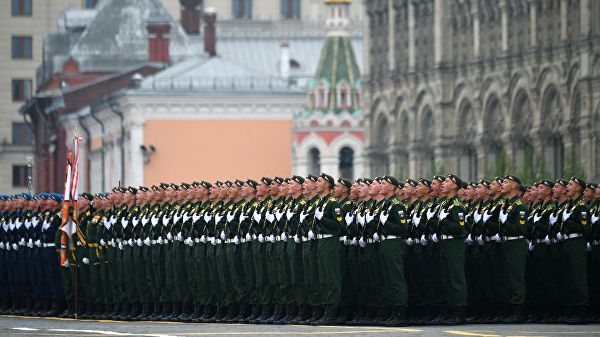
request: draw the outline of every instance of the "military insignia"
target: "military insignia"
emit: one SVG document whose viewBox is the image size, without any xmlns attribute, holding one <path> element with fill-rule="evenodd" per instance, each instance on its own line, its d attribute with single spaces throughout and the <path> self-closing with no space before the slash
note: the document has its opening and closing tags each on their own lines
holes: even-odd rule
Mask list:
<svg viewBox="0 0 600 337">
<path fill-rule="evenodd" d="M 459 221 L 459 225 L 464 227 L 465 223 L 464 213 L 460 212 L 458 213 Z"/>
<path fill-rule="evenodd" d="M 527 212 L 524 211 L 520 211 L 519 214 L 519 223 L 522 225 L 524 225 L 526 221 L 525 213 Z"/>
<path fill-rule="evenodd" d="M 582 213 L 581 211 L 581 223 L 582 225 L 586 225 L 587 223 L 587 212 L 583 211 Z"/>
<path fill-rule="evenodd" d="M 405 212 L 401 210 L 399 211 L 398 212 L 398 213 L 400 217 L 400 222 L 403 224 L 407 223 L 406 222 Z"/>
</svg>

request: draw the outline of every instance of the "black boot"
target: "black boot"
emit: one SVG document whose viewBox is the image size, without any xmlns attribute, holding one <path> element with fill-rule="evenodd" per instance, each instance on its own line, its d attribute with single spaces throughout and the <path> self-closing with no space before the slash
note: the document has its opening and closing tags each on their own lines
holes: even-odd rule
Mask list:
<svg viewBox="0 0 600 337">
<path fill-rule="evenodd" d="M 227 323 L 234 323 L 236 322 L 235 318 L 239 315 L 239 305 L 237 304 L 231 304 L 228 306 L 228 310 L 226 315 L 223 319 L 224 322 Z"/>
<path fill-rule="evenodd" d="M 406 312 L 406 307 L 402 306 L 395 306 L 393 309 L 391 317 L 385 322 L 385 325 L 390 326 L 404 326 L 408 325 L 407 317 Z"/>
<path fill-rule="evenodd" d="M 157 318 L 157 320 L 163 321 L 167 321 L 169 316 L 172 314 L 173 310 L 173 304 L 170 302 L 164 302 L 162 305 L 162 309 L 161 313 Z"/>
<path fill-rule="evenodd" d="M 215 322 L 219 322 L 226 316 L 228 308 L 227 306 L 217 306 L 217 309 L 215 315 L 212 319 Z"/>
<path fill-rule="evenodd" d="M 238 314 L 229 321 L 229 323 L 243 323 L 245 319 L 249 316 L 249 307 L 246 303 L 242 303 L 238 305 Z"/>
<path fill-rule="evenodd" d="M 577 325 L 586 324 L 587 322 L 587 313 L 588 309 L 587 306 L 578 306 L 574 308 L 573 309 L 570 316 L 566 319 L 566 323 L 572 325 Z"/>
<path fill-rule="evenodd" d="M 464 322 L 465 311 L 465 307 L 456 307 L 450 310 L 451 314 L 444 320 L 443 324 L 448 325 L 456 325 L 463 324 Z"/>
<path fill-rule="evenodd" d="M 523 313 L 523 309 L 521 305 L 513 305 L 511 311 L 510 315 L 506 316 L 504 319 L 504 323 L 507 324 L 516 324 L 521 323 L 525 321 L 525 316 Z"/>
<path fill-rule="evenodd" d="M 326 306 L 324 315 L 320 319 L 313 323 L 315 325 L 333 325 L 337 323 L 337 320 L 339 315 L 338 306 L 329 305 L 327 306 Z"/>
<path fill-rule="evenodd" d="M 255 320 L 259 316 L 262 311 L 262 309 L 261 305 L 257 304 L 253 304 L 251 310 L 250 314 L 244 319 L 245 323 L 250 323 Z"/>
<path fill-rule="evenodd" d="M 324 308 L 321 306 L 313 306 L 312 311 L 312 315 L 306 320 L 300 323 L 305 324 L 311 324 L 319 320 L 323 317 L 324 312 Z"/>
<path fill-rule="evenodd" d="M 270 304 L 268 304 L 263 306 L 263 310 L 261 314 L 261 316 L 256 319 L 257 323 L 261 323 L 262 324 L 266 323 L 269 318 L 273 315 L 274 306 Z"/>
<path fill-rule="evenodd" d="M 211 323 L 215 322 L 214 316 L 215 317 L 217 313 L 217 307 L 214 305 L 206 305 L 203 316 L 200 318 L 200 322 L 203 323 Z"/>
<path fill-rule="evenodd" d="M 273 313 L 270 317 L 266 318 L 264 323 L 269 324 L 273 324 L 281 318 L 282 318 L 283 310 L 284 306 L 280 304 L 275 304 L 274 307 Z"/>
<path fill-rule="evenodd" d="M 285 311 L 286 315 L 278 322 L 275 324 L 290 324 L 291 321 L 297 316 L 299 311 L 298 309 L 298 305 L 294 304 L 288 304 Z"/>
</svg>

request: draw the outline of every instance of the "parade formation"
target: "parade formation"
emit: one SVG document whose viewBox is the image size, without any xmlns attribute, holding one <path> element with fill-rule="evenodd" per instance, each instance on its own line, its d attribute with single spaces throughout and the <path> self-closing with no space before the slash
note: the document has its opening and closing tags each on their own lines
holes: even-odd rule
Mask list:
<svg viewBox="0 0 600 337">
<path fill-rule="evenodd" d="M 329 325 L 333 324 L 401 326 L 476 323 L 584 323 L 600 319 L 600 187 L 577 178 L 553 181 L 543 180 L 526 187 L 513 175 L 466 183 L 454 175 L 401 181 L 391 176 L 351 181 L 322 174 L 318 176 L 251 179 L 211 183 L 200 182 L 140 187 L 116 187 L 110 193 L 80 194 L 77 204 L 78 229 L 70 242 L 61 229 L 63 198 L 58 194 L 0 196 L 0 313 L 7 314 L 72 317 L 98 319 L 241 323 Z"/>
</svg>

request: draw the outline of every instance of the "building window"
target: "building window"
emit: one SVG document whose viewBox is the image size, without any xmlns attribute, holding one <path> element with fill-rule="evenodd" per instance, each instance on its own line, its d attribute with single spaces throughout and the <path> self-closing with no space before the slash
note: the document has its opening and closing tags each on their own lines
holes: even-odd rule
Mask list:
<svg viewBox="0 0 600 337">
<path fill-rule="evenodd" d="M 13 187 L 27 187 L 27 166 L 25 165 L 13 165 L 13 173 L 12 177 Z"/>
<path fill-rule="evenodd" d="M 98 0 L 84 0 L 84 8 L 89 9 L 94 9 L 96 6 L 98 2 Z"/>
<path fill-rule="evenodd" d="M 339 176 L 346 179 L 350 180 L 354 180 L 354 174 L 353 170 L 354 166 L 354 150 L 349 147 L 344 147 L 340 150 L 339 157 Z"/>
<path fill-rule="evenodd" d="M 24 101 L 28 100 L 31 96 L 32 90 L 32 81 L 23 79 L 12 79 L 12 101 Z"/>
<path fill-rule="evenodd" d="M 244 18 L 248 19 L 252 17 L 252 0 L 233 0 L 233 17 L 236 18 Z"/>
<path fill-rule="evenodd" d="M 281 0 L 281 17 L 287 19 L 299 19 L 300 17 L 300 0 Z"/>
<path fill-rule="evenodd" d="M 309 109 L 314 109 L 315 107 L 315 96 L 314 92 L 310 91 L 308 95 L 308 103 Z"/>
<path fill-rule="evenodd" d="M 350 105 L 350 99 L 349 86 L 345 83 L 338 85 L 338 105 L 340 109 L 345 109 L 349 107 Z"/>
<path fill-rule="evenodd" d="M 321 171 L 320 158 L 320 151 L 316 148 L 311 148 L 308 153 L 308 173 L 314 175 L 318 176 L 319 175 Z"/>
<path fill-rule="evenodd" d="M 32 0 L 12 0 L 12 16 L 31 16 L 32 14 Z"/>
<path fill-rule="evenodd" d="M 327 108 L 328 106 L 328 91 L 325 86 L 321 85 L 317 88 L 317 101 L 318 109 L 323 110 Z"/>
<path fill-rule="evenodd" d="M 12 36 L 12 59 L 32 59 L 32 36 Z"/>
<path fill-rule="evenodd" d="M 26 145 L 31 144 L 32 137 L 32 133 L 30 127 L 24 123 L 16 122 L 12 124 L 12 143 L 16 145 Z"/>
</svg>

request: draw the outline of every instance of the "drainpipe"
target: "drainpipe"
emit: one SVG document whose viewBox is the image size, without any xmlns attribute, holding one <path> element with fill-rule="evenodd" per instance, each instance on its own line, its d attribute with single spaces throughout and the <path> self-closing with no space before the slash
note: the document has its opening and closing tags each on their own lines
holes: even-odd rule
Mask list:
<svg viewBox="0 0 600 337">
<path fill-rule="evenodd" d="M 121 152 L 121 180 L 122 184 L 125 184 L 125 132 L 124 117 L 123 112 L 117 109 L 117 105 L 109 104 L 109 106 L 110 110 L 120 118 L 121 130 Z"/>
<path fill-rule="evenodd" d="M 105 177 L 105 143 L 104 141 L 105 127 L 103 123 L 96 115 L 96 111 L 94 106 L 92 106 L 90 110 L 91 116 L 100 126 L 101 127 L 102 139 L 101 137 L 102 144 L 101 157 L 101 166 L 102 174 L 101 172 L 102 180 L 102 185 L 101 190 L 104 191 L 106 178 Z"/>
</svg>

